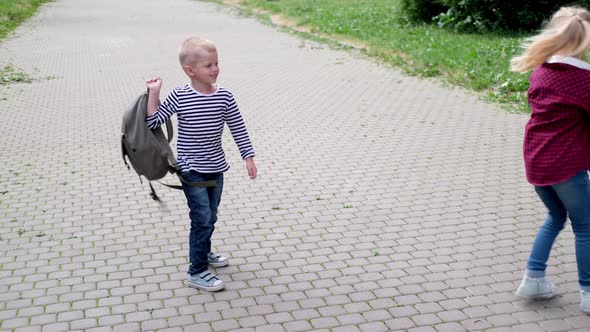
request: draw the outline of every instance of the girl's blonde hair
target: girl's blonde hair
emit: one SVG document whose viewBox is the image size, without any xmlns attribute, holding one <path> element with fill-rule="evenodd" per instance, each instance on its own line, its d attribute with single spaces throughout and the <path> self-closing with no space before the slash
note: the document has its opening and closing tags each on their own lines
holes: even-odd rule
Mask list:
<svg viewBox="0 0 590 332">
<path fill-rule="evenodd" d="M 563 7 L 554 13 L 549 22 L 541 32 L 540 34 L 526 40 L 523 46 L 525 50 L 522 55 L 512 58 L 510 62 L 510 70 L 517 72 L 526 72 L 537 67 L 547 61 L 552 55 L 558 55 L 578 57 L 582 57 L 590 46 L 590 12 L 584 8 L 580 7 Z"/>
<path fill-rule="evenodd" d="M 216 52 L 216 47 L 214 43 L 206 39 L 201 38 L 197 37 L 189 37 L 183 41 L 179 51 L 179 61 L 182 66 L 193 64 L 198 58 L 197 50 L 205 50 L 211 52 Z"/>
</svg>

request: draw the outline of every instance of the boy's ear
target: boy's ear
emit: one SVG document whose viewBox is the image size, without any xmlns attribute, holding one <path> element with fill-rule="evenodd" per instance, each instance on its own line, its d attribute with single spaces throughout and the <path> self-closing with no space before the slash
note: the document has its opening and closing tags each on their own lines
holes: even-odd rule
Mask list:
<svg viewBox="0 0 590 332">
<path fill-rule="evenodd" d="M 183 68 L 184 72 L 189 76 L 192 76 L 194 72 L 193 71 L 192 67 L 188 65 L 184 65 Z"/>
</svg>

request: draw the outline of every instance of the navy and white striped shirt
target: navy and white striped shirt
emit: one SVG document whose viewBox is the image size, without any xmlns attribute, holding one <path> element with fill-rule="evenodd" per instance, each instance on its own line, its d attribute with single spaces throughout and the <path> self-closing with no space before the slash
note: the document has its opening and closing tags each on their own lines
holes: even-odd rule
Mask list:
<svg viewBox="0 0 590 332">
<path fill-rule="evenodd" d="M 152 129 L 159 127 L 176 112 L 178 121 L 177 157 L 178 165 L 183 172 L 193 170 L 202 173 L 213 173 L 224 172 L 229 169 L 222 146 L 222 135 L 224 126 L 226 122 L 243 159 L 256 156 L 254 151 L 237 104 L 231 92 L 219 85 L 213 94 L 207 95 L 200 93 L 188 84 L 182 87 L 175 88 L 160 105 L 157 112 L 146 118 L 147 126 Z"/>
</svg>

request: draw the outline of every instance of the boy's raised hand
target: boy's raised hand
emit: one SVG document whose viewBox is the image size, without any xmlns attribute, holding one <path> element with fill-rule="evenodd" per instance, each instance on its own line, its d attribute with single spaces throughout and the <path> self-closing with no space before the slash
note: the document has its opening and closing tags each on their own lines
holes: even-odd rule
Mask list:
<svg viewBox="0 0 590 332">
<path fill-rule="evenodd" d="M 248 174 L 251 179 L 255 179 L 257 175 L 257 170 L 256 166 L 252 157 L 248 157 L 246 160 L 246 166 L 248 173 Z"/>
<path fill-rule="evenodd" d="M 158 77 L 146 80 L 146 85 L 148 92 L 148 100 L 147 105 L 146 116 L 150 116 L 157 112 L 158 107 L 159 103 L 159 98 L 160 90 L 162 86 L 162 80 Z"/>
<path fill-rule="evenodd" d="M 147 88 L 150 92 L 153 91 L 158 93 L 162 86 L 162 80 L 158 77 L 147 80 L 146 83 Z"/>
</svg>

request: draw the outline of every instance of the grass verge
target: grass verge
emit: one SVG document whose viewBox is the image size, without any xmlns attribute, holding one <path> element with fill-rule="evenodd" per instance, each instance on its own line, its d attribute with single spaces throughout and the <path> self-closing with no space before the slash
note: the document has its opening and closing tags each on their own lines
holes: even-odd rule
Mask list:
<svg viewBox="0 0 590 332">
<path fill-rule="evenodd" d="M 486 35 L 457 33 L 430 25 L 410 25 L 399 13 L 399 0 L 225 0 L 224 4 L 237 5 L 247 14 L 266 17 L 264 21 L 272 20 L 275 24 L 340 41 L 360 47 L 368 55 L 400 68 L 410 75 L 441 78 L 447 82 L 481 94 L 486 100 L 499 103 L 501 107 L 511 112 L 529 112 L 526 96 L 529 74 L 517 74 L 509 71 L 509 59 L 521 51 L 520 46 L 523 36 Z"/>
<path fill-rule="evenodd" d="M 0 0 L 0 40 L 3 39 L 21 23 L 36 13 L 37 9 L 44 3 L 51 1 L 52 0 Z"/>
<path fill-rule="evenodd" d="M 7 37 L 9 33 L 13 31 L 17 26 L 30 17 L 34 15 L 42 4 L 53 0 L 0 0 L 0 41 Z M 0 85 L 4 85 L 15 82 L 28 83 L 32 81 L 31 77 L 27 74 L 16 68 L 10 65 L 5 65 L 0 68 Z"/>
</svg>

